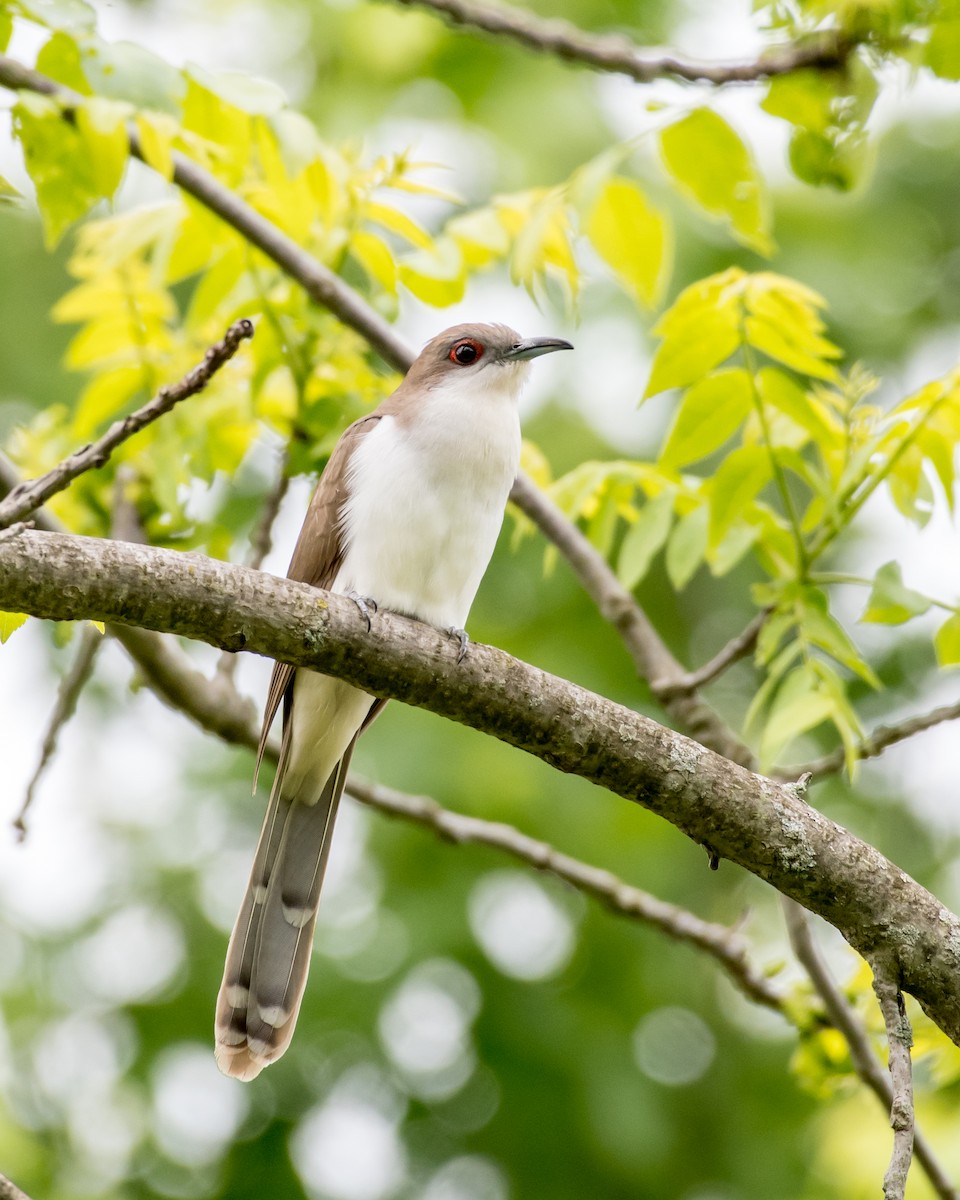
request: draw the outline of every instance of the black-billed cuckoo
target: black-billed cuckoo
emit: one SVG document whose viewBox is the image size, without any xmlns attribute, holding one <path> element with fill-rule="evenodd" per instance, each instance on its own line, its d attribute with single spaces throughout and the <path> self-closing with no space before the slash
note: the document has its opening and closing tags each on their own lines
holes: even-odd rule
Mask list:
<svg viewBox="0 0 960 1200">
<path fill-rule="evenodd" d="M 351 425 L 336 444 L 312 499 L 288 571 L 289 578 L 352 596 L 369 622 L 369 609 L 379 606 L 452 631 L 467 645 L 463 626 L 498 537 L 508 495 L 518 470 L 521 442 L 517 401 L 532 358 L 573 346 L 556 338 L 524 338 L 500 324 L 463 324 L 445 330 L 427 344 L 398 388 L 374 412 Z M 216 1010 L 216 1059 L 223 1073 L 248 1081 L 284 1053 L 292 1037 L 308 973 L 319 896 L 338 805 L 355 741 L 386 703 L 335 678 L 277 663 L 274 668 L 263 718 L 258 767 L 275 714 L 283 702 L 283 729 L 279 762 L 247 889 L 230 942 Z"/>
</svg>

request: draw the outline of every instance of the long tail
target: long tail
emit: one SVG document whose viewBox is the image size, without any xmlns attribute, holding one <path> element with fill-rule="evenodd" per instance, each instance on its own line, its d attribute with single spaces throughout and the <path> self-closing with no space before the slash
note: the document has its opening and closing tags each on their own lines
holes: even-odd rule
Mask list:
<svg viewBox="0 0 960 1200">
<path fill-rule="evenodd" d="M 282 784 L 288 739 L 286 738 L 245 896 L 229 943 L 223 979 L 218 997 L 215 1024 L 217 1064 L 224 1073 L 248 1082 L 284 1053 L 293 1035 L 309 969 L 320 889 L 330 849 L 334 823 L 355 739 L 335 767 L 315 803 L 307 804 L 283 794 Z"/>
</svg>

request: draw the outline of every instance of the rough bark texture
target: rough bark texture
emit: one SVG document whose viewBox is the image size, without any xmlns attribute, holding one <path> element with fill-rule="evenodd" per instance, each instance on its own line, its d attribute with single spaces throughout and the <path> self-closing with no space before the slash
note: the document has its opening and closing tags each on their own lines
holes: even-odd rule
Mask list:
<svg viewBox="0 0 960 1200">
<path fill-rule="evenodd" d="M 858 951 L 899 979 L 949 1037 L 960 1045 L 960 920 L 880 853 L 807 805 L 795 788 L 764 779 L 647 718 L 490 647 L 474 645 L 461 665 L 456 664 L 458 640 L 421 624 L 387 613 L 378 614 L 369 635 L 354 603 L 342 597 L 207 558 L 124 543 L 14 529 L 0 538 L 0 608 L 56 619 L 95 619 L 179 634 L 234 651 L 241 649 L 336 675 L 379 696 L 394 697 L 471 726 L 536 755 L 561 770 L 577 774 L 657 813 L 718 855 L 737 863 L 835 925 Z"/>
</svg>

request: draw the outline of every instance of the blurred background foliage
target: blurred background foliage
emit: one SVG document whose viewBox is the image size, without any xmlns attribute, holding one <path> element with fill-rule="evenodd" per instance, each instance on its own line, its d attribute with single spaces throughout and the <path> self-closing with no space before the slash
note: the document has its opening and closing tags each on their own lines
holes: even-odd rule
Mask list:
<svg viewBox="0 0 960 1200">
<path fill-rule="evenodd" d="M 0 848 L 0 1166 L 36 1199 L 179 1197 L 483 1200 L 540 1197 L 829 1200 L 876 1194 L 890 1140 L 883 1111 L 852 1077 L 844 1045 L 809 1022 L 810 996 L 786 949 L 775 896 L 728 865 L 712 874 L 701 851 L 649 815 L 470 731 L 394 704 L 360 745 L 355 764 L 364 774 L 478 816 L 507 822 L 714 921 L 745 923 L 756 957 L 792 995 L 800 1029 L 751 1005 L 701 956 L 485 849 L 444 845 L 424 830 L 346 805 L 321 910 L 317 957 L 292 1052 L 249 1088 L 218 1077 L 210 1051 L 213 1002 L 264 799 L 248 797 L 251 755 L 220 746 L 162 708 L 108 641 L 39 795 L 26 842 Z M 824 25 L 871 41 L 849 75 L 710 93 L 663 81 L 647 89 L 444 25 L 430 14 L 382 4 L 257 0 L 96 4 L 97 44 L 83 5 L 0 4 L 16 21 L 8 52 L 85 91 L 76 45 L 89 45 L 96 92 L 152 108 L 141 131 L 161 172 L 171 144 L 192 152 L 359 288 L 415 342 L 457 319 L 496 319 L 575 341 L 576 361 L 539 372 L 524 410 L 531 469 L 569 483 L 583 463 L 653 462 L 680 399 L 674 390 L 636 407 L 650 380 L 655 320 L 691 284 L 734 267 L 792 277 L 826 297 L 829 339 L 883 380 L 870 402 L 886 409 L 955 366 L 960 306 L 959 128 L 952 13 L 921 3 L 684 4 L 571 0 L 538 11 L 712 60 L 756 55 L 769 22 L 790 38 Z M 55 109 L 27 96 L 13 118 L 50 190 L 43 232 L 32 205 L 0 205 L 0 437 L 26 472 L 38 471 L 186 368 L 235 314 L 261 313 L 255 343 L 205 396 L 125 448 L 137 512 L 151 540 L 239 558 L 287 447 L 295 476 L 267 568 L 283 572 L 310 484 L 340 429 L 395 382 L 365 348 L 235 237 L 134 163 L 110 203 L 126 158 L 115 137 L 124 108 L 95 108 L 67 153 Z M 581 590 L 511 518 L 469 623 L 472 635 L 650 714 L 663 716 Z M 812 799 L 957 907 L 955 749 L 942 729 L 816 789 Z M 702 663 L 756 611 L 750 588 L 770 575 L 747 556 L 716 576 L 701 568 L 677 596 L 665 560 L 639 550 L 628 575 L 659 630 L 687 665 Z M 919 514 L 878 495 L 830 564 L 866 578 L 895 558 L 908 584 L 952 604 L 960 592 L 960 558 L 942 496 Z M 896 631 L 856 625 L 867 596 L 840 588 L 830 600 L 884 689 L 843 676 L 864 725 L 954 697 L 934 655 L 930 612 Z M 79 640 L 31 622 L 3 647 L 4 813 L 16 814 L 57 682 Z M 918 1019 L 919 1117 L 955 1179 L 960 1173 L 958 1055 Z M 114 480 L 87 475 L 53 507 L 77 532 L 109 532 Z M 739 724 L 763 676 L 742 662 L 711 688 L 711 700 Z M 832 963 L 867 1015 L 870 989 L 851 954 L 821 929 Z M 580 510 L 594 539 L 616 557 L 629 523 L 589 522 L 599 483 Z M 823 724 L 793 743 L 790 762 L 834 748 L 837 732 Z M 18 149 L 3 141 L 0 174 L 29 194 Z M 241 663 L 242 690 L 263 693 L 265 664 Z M 315 122 L 319 135 L 284 116 L 280 89 Z M 158 115 L 172 95 L 192 144 Z M 315 164 L 306 192 L 289 178 L 296 158 Z M 723 142 L 720 178 L 703 168 L 704 148 Z M 657 151 L 658 131 L 687 120 L 685 135 Z M 633 481 L 624 506 L 636 522 L 647 508 Z M 113 51 L 124 38 L 161 56 Z M 932 1194 L 915 1168 L 908 1195 Z M 698 102 L 730 121 L 719 133 Z M 212 671 L 216 657 L 190 646 L 196 661 Z M 272 85 L 222 74 L 247 69 Z M 92 205 L 94 221 L 65 232 Z"/>
</svg>

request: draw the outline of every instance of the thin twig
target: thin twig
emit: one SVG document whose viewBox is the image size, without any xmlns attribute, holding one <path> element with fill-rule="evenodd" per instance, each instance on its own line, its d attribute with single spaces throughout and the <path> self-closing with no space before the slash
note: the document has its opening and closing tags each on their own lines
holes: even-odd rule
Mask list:
<svg viewBox="0 0 960 1200">
<path fill-rule="evenodd" d="M 29 782 L 20 808 L 12 823 L 21 841 L 25 838 L 27 831 L 26 817 L 40 782 L 55 753 L 60 732 L 74 714 L 79 696 L 91 675 L 97 654 L 104 638 L 98 630 L 87 624 L 81 631 L 77 653 L 69 670 L 61 679 L 56 700 L 42 742 L 39 761 Z"/>
<path fill-rule="evenodd" d="M 846 1041 L 854 1069 L 862 1081 L 877 1097 L 887 1113 L 891 1111 L 894 1099 L 894 1090 L 890 1076 L 885 1070 L 872 1045 L 867 1031 L 856 1012 L 834 980 L 816 944 L 807 914 L 801 906 L 787 898 L 781 897 L 789 940 L 799 962 L 803 966 L 831 1021 Z M 914 1146 L 917 1159 L 940 1200 L 958 1200 L 958 1192 L 945 1173 L 926 1138 L 919 1129 L 915 1127 Z"/>
<path fill-rule="evenodd" d="M 624 882 L 610 872 L 579 861 L 507 824 L 475 818 L 445 809 L 430 797 L 408 795 L 351 774 L 346 790 L 357 800 L 384 813 L 408 819 L 432 829 L 441 838 L 459 844 L 465 843 L 480 844 L 497 849 L 536 869 L 553 873 L 584 893 L 589 894 L 617 914 L 639 920 L 654 927 L 675 940 L 691 944 L 711 955 L 725 970 L 739 990 L 751 1000 L 785 1014 L 784 995 L 750 962 L 747 943 L 736 929 L 706 921 L 685 910 Z"/>
<path fill-rule="evenodd" d="M 658 680 L 650 685 L 659 697 L 670 695 L 683 695 L 698 691 L 717 678 L 731 666 L 752 653 L 760 633 L 770 613 L 771 608 L 765 608 L 754 617 L 742 632 L 732 638 L 712 659 L 695 671 L 663 681 Z"/>
<path fill-rule="evenodd" d="M 887 1034 L 889 1066 L 893 1097 L 890 1113 L 890 1122 L 894 1132 L 894 1142 L 889 1166 L 883 1181 L 884 1200 L 903 1200 L 914 1147 L 914 1110 L 911 1055 L 912 1033 L 902 993 L 898 985 L 892 981 L 884 970 L 874 966 L 873 986 L 881 1009 Z"/>
<path fill-rule="evenodd" d="M 858 761 L 878 756 L 889 747 L 945 722 L 960 719 L 960 702 L 952 704 L 941 706 L 925 714 L 919 714 L 894 724 L 879 726 L 858 744 L 855 751 Z M 841 747 L 830 753 L 809 763 L 775 772 L 774 778 L 791 778 L 799 772 L 808 772 L 816 779 L 841 771 L 846 763 L 845 750 Z"/>
<path fill-rule="evenodd" d="M 55 494 L 63 490 L 77 477 L 90 469 L 102 467 L 117 447 L 174 407 L 179 402 L 201 391 L 215 374 L 235 353 L 242 341 L 253 336 L 254 328 L 252 320 L 242 319 L 230 326 L 222 340 L 208 349 L 203 361 L 178 383 L 162 388 L 154 398 L 138 410 L 113 424 L 101 438 L 75 452 L 41 477 L 20 483 L 0 504 L 0 528 L 13 523 L 28 515 Z"/>
<path fill-rule="evenodd" d="M 834 69 L 843 66 L 853 46 L 828 32 L 800 45 L 772 49 L 754 61 L 737 64 L 708 64 L 679 59 L 673 56 L 647 57 L 627 38 L 615 35 L 589 34 L 563 20 L 541 18 L 504 5 L 490 6 L 473 3 L 469 0 L 397 0 L 401 5 L 426 7 L 441 14 L 454 24 L 474 27 L 497 36 L 508 38 L 536 51 L 550 53 L 568 61 L 580 62 L 599 70 L 627 75 L 638 83 L 648 83 L 665 77 L 716 85 L 753 82 L 803 69 Z"/>
<path fill-rule="evenodd" d="M 30 1197 L 14 1184 L 4 1175 L 0 1174 L 0 1200 L 30 1200 Z"/>
</svg>

